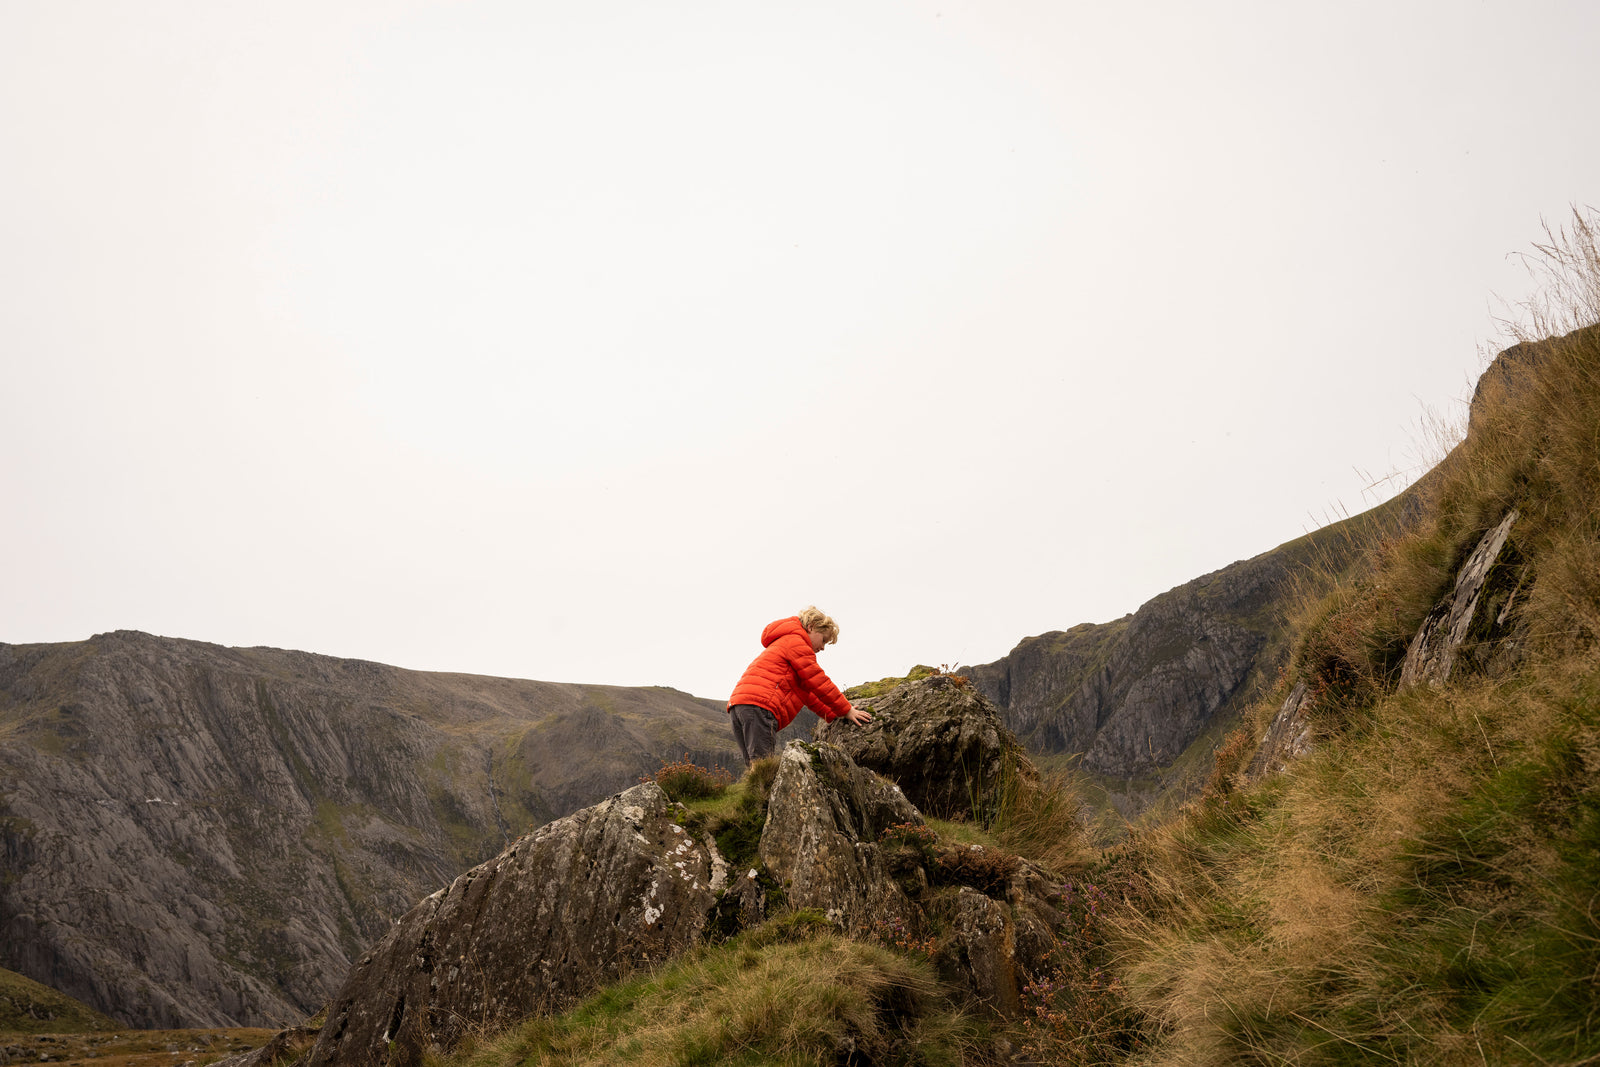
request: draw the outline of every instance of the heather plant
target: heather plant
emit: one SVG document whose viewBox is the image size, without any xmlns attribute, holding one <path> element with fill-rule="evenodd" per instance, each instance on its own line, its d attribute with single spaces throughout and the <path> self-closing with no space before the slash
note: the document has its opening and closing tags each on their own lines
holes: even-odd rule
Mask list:
<svg viewBox="0 0 1600 1067">
<path fill-rule="evenodd" d="M 934 869 L 929 874 L 940 883 L 970 886 L 991 895 L 1003 895 L 1006 885 L 1018 869 L 1021 860 L 1018 856 L 1000 849 L 974 845 L 944 847 L 937 850 Z"/>
<path fill-rule="evenodd" d="M 1107 949 L 1105 917 L 1114 904 L 1100 883 L 1082 880 L 1066 882 L 1062 887 L 1062 911 L 1067 920 L 1056 936 L 1045 972 L 1035 977 L 1023 990 L 1025 1048 L 1042 1062 L 1066 1065 L 1089 1065 L 1119 1061 L 1144 1047 L 1138 1016 L 1128 1008 L 1120 980 Z"/>
<path fill-rule="evenodd" d="M 683 802 L 718 797 L 724 794 L 733 780 L 732 774 L 722 767 L 706 768 L 694 764 L 686 753 L 679 761 L 665 762 L 658 771 L 640 778 L 640 782 L 654 782 L 674 801 Z"/>
<path fill-rule="evenodd" d="M 933 960 L 938 950 L 938 938 L 933 936 L 918 936 L 899 918 L 877 919 L 862 931 L 867 938 L 884 946 L 924 960 Z"/>
</svg>

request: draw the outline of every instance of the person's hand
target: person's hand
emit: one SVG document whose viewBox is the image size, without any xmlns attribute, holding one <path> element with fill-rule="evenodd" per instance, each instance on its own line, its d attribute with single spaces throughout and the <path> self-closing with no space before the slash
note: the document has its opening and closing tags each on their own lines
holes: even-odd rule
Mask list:
<svg viewBox="0 0 1600 1067">
<path fill-rule="evenodd" d="M 843 717 L 856 725 L 863 725 L 872 720 L 872 715 L 868 712 L 862 709 L 856 707 L 852 704 L 849 711 Z"/>
</svg>

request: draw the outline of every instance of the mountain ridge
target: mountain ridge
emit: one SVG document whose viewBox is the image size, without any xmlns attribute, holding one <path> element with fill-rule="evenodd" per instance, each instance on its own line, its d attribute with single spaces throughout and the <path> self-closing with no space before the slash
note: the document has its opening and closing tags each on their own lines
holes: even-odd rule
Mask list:
<svg viewBox="0 0 1600 1067">
<path fill-rule="evenodd" d="M 61 645 L 0 645 L 0 851 L 0 965 L 45 983 L 129 1024 L 160 1027 L 282 1023 L 315 1011 L 356 953 L 417 899 L 527 829 L 606 796 L 685 753 L 709 763 L 734 758 L 721 706 L 671 690 L 581 685 L 426 672 L 288 650 L 246 649 L 119 631 Z"/>
</svg>

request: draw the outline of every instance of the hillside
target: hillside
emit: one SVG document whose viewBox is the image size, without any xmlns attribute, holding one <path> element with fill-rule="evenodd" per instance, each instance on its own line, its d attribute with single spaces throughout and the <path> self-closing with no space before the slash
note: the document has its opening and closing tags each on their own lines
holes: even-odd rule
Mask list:
<svg viewBox="0 0 1600 1067">
<path fill-rule="evenodd" d="M 1323 592 L 1361 558 L 1365 547 L 1400 530 L 1416 510 L 1415 494 L 1409 492 L 1371 510 L 1196 579 L 1152 599 L 1132 614 L 1105 624 L 1087 623 L 1023 639 L 1008 655 L 994 662 L 961 669 L 1000 710 L 1004 721 L 1037 756 L 1071 757 L 1091 802 L 1130 820 L 1152 806 L 1182 801 L 1200 788 L 1220 739 L 1272 687 L 1288 660 L 1292 638 L 1289 615 L 1306 596 Z"/>
<path fill-rule="evenodd" d="M 526 830 L 612 793 L 686 752 L 707 763 L 735 759 L 721 706 L 673 690 L 571 685 L 422 672 L 274 649 L 241 649 L 119 631 L 72 644 L 0 646 L 0 965 L 46 983 L 129 1025 L 150 1027 L 271 1025 L 305 1017 L 325 1001 L 355 955 L 416 900 Z"/>
<path fill-rule="evenodd" d="M 1204 795 L 1174 820 L 1147 827 L 1108 855 L 1092 876 L 1111 901 L 1104 932 L 1128 1039 L 1142 1046 L 1132 1063 L 1591 1063 L 1600 1055 L 1600 704 L 1600 327 L 1592 326 L 1507 351 L 1483 379 L 1467 436 L 1441 467 L 1425 498 L 1425 522 L 1374 548 L 1366 568 L 1300 612 L 1290 673 L 1221 750 Z M 1587 295 L 1580 321 L 1600 318 L 1600 260 L 1588 230 Z M 1058 1037 L 1084 1032 L 1063 997 Z"/>
</svg>

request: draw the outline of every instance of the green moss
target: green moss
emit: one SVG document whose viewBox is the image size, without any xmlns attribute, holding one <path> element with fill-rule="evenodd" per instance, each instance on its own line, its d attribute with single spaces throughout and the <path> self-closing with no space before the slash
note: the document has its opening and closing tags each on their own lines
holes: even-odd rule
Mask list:
<svg viewBox="0 0 1600 1067">
<path fill-rule="evenodd" d="M 849 688 L 844 691 L 845 696 L 853 701 L 880 696 L 906 682 L 936 675 L 941 673 L 938 668 L 919 664 L 910 669 L 906 676 L 898 677 L 886 677 L 874 682 L 866 682 Z"/>
</svg>

